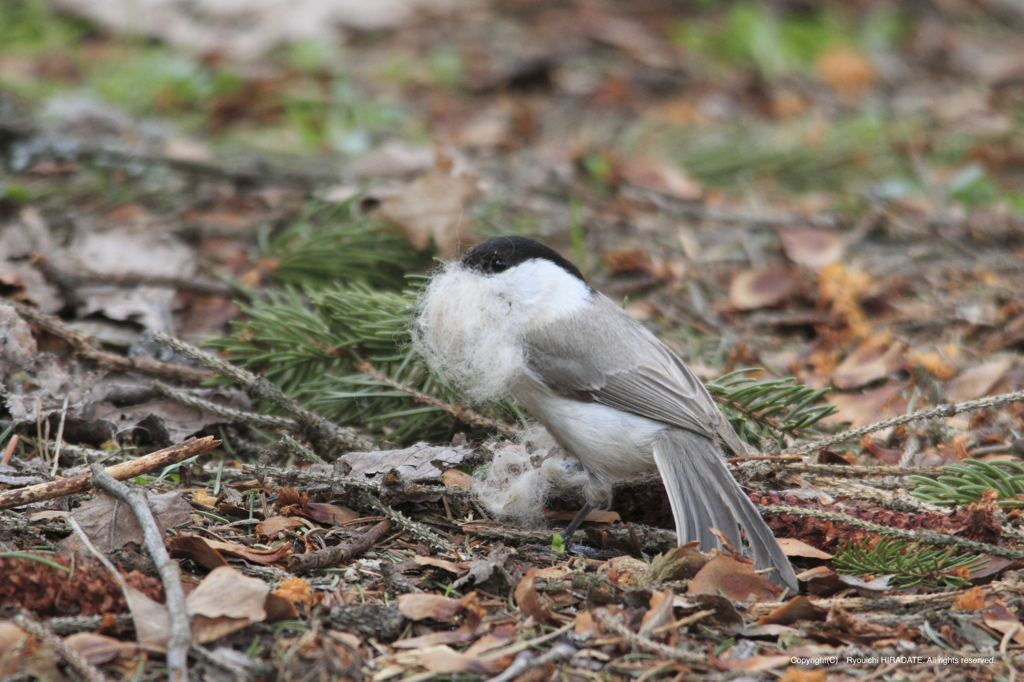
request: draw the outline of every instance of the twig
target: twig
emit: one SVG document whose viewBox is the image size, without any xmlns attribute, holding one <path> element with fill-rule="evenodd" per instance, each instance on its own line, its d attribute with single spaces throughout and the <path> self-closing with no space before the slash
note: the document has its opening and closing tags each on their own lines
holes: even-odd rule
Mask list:
<svg viewBox="0 0 1024 682">
<path fill-rule="evenodd" d="M 327 465 L 328 463 L 310 449 L 290 436 L 286 434 L 281 437 L 280 444 L 289 451 L 301 457 L 307 461 L 314 464 L 322 464 Z"/>
<path fill-rule="evenodd" d="M 217 404 L 190 394 L 184 391 L 175 389 L 155 379 L 151 384 L 154 390 L 159 394 L 178 403 L 210 413 L 235 422 L 250 424 L 258 427 L 274 429 L 298 429 L 296 421 L 290 418 L 244 411 Z"/>
<path fill-rule="evenodd" d="M 45 620 L 45 624 L 56 634 L 64 636 L 79 632 L 94 632 L 100 629 L 104 624 L 105 615 L 97 615 L 93 616 L 76 616 L 56 617 Z M 130 614 L 118 614 L 113 617 L 117 627 L 124 630 L 133 626 L 133 621 Z"/>
<path fill-rule="evenodd" d="M 56 436 L 53 460 L 53 466 L 50 474 L 51 478 L 55 477 L 58 469 L 60 453 L 63 440 L 63 435 L 69 399 L 70 398 L 66 396 L 63 402 L 60 419 Z"/>
<path fill-rule="evenodd" d="M 577 649 L 567 642 L 563 640 L 555 643 L 549 651 L 535 658 L 530 651 L 525 651 L 516 656 L 512 664 L 503 672 L 491 678 L 487 682 L 509 682 L 535 669 L 548 664 L 568 660 L 576 653 Z"/>
<path fill-rule="evenodd" d="M 20 438 L 19 434 L 14 434 L 9 441 L 3 456 L 0 462 L 4 465 L 8 465 L 12 456 L 18 444 Z"/>
<path fill-rule="evenodd" d="M 869 465 L 851 465 L 802 463 L 787 463 L 779 469 L 785 472 L 806 473 L 841 477 L 847 476 L 860 478 L 866 476 L 890 476 L 894 477 L 935 473 L 941 472 L 941 468 L 926 468 L 900 467 L 884 465 L 873 466 Z"/>
<path fill-rule="evenodd" d="M 54 649 L 58 656 L 64 660 L 76 673 L 89 682 L 110 682 L 110 679 L 78 652 L 68 645 L 45 625 L 35 620 L 27 610 L 21 608 L 11 621 L 25 632 L 45 642 Z"/>
<path fill-rule="evenodd" d="M 381 516 L 391 521 L 396 528 L 407 532 L 416 539 L 438 550 L 451 554 L 456 553 L 450 543 L 425 525 L 415 521 L 382 501 L 381 496 L 389 492 L 376 482 L 334 475 L 250 465 L 243 465 L 241 471 L 250 475 L 274 477 L 283 482 L 291 482 L 311 481 L 329 486 L 332 491 L 345 489 L 355 492 L 357 502 L 363 506 L 374 509 Z M 457 494 L 460 489 L 440 486 L 421 486 L 417 484 L 411 484 L 400 492 L 411 498 L 428 496 Z"/>
<path fill-rule="evenodd" d="M 529 649 L 556 638 L 564 634 L 574 628 L 574 623 L 572 622 L 558 629 L 535 638 L 490 651 L 488 653 L 478 656 L 478 660 L 484 662 L 503 659 L 524 650 Z"/>
<path fill-rule="evenodd" d="M 380 515 L 391 521 L 398 528 L 407 532 L 414 538 L 437 550 L 444 552 L 450 555 L 456 555 L 454 548 L 450 543 L 425 525 L 415 521 L 381 501 L 378 497 L 370 493 L 361 493 L 357 497 L 363 505 L 373 508 Z"/>
<path fill-rule="evenodd" d="M 593 613 L 604 626 L 625 640 L 631 645 L 669 659 L 677 660 L 689 664 L 706 663 L 708 658 L 704 655 L 665 645 L 655 641 L 642 634 L 634 633 L 627 627 L 615 618 L 609 615 L 605 609 L 596 609 Z"/>
<path fill-rule="evenodd" d="M 899 594 L 882 597 L 835 597 L 813 601 L 814 606 L 825 609 L 838 608 L 851 611 L 865 610 L 879 612 L 892 612 L 905 607 L 931 605 L 936 609 L 946 608 L 970 590 L 980 588 L 983 594 L 987 595 L 1007 591 L 1019 594 L 1024 586 L 1016 580 L 1015 574 L 1013 580 L 995 581 L 988 585 L 969 588 L 963 590 L 906 595 Z M 769 612 L 785 604 L 781 602 L 764 602 L 751 604 L 748 608 L 752 615 Z"/>
<path fill-rule="evenodd" d="M 939 546 L 954 546 L 968 551 L 993 555 L 1016 561 L 1024 560 L 1024 551 L 1005 548 L 995 545 L 974 541 L 943 533 L 922 528 L 913 531 L 894 528 L 862 520 L 844 513 L 832 511 L 779 505 L 766 505 L 759 508 L 762 515 L 774 515 L 787 514 L 815 518 L 820 518 L 877 534 L 909 541 Z"/>
<path fill-rule="evenodd" d="M 147 356 L 126 357 L 102 350 L 98 341 L 93 337 L 68 325 L 56 317 L 44 313 L 21 302 L 8 299 L 8 303 L 14 306 L 18 314 L 28 322 L 59 338 L 70 346 L 75 354 L 85 359 L 93 361 L 106 369 L 119 371 L 134 372 L 188 384 L 198 384 L 213 377 L 212 373 L 191 367 L 163 362 Z"/>
<path fill-rule="evenodd" d="M 410 501 L 416 501 L 426 499 L 436 499 L 441 496 L 462 500 L 475 499 L 473 492 L 463 488 L 413 483 L 393 489 L 384 487 L 376 481 L 313 471 L 251 465 L 243 465 L 241 469 L 226 469 L 223 473 L 224 479 L 237 480 L 250 476 L 275 478 L 290 485 L 309 486 L 309 492 L 318 492 L 318 486 L 323 486 L 322 490 L 331 490 L 331 495 L 340 496 L 343 491 L 365 492 L 375 495 L 400 494 Z"/>
<path fill-rule="evenodd" d="M 291 555 L 288 559 L 288 568 L 294 573 L 303 573 L 322 568 L 334 567 L 366 551 L 376 543 L 391 527 L 390 521 L 384 520 L 353 540 L 340 545 L 330 547 L 317 551 Z"/>
<path fill-rule="evenodd" d="M 159 332 L 154 332 L 153 339 L 158 344 L 202 365 L 237 384 L 254 398 L 266 401 L 280 408 L 296 420 L 309 439 L 329 451 L 371 450 L 372 444 L 358 435 L 354 429 L 340 427 L 300 406 L 298 402 L 288 396 L 278 387 L 263 377 L 258 377 L 252 373 L 206 353 L 189 344 Z"/>
<path fill-rule="evenodd" d="M 677 546 L 676 532 L 669 530 L 634 524 L 616 524 L 600 531 L 602 536 L 607 536 L 610 542 L 633 542 L 634 536 L 643 552 L 654 553 L 667 551 Z M 501 540 L 508 545 L 518 545 L 530 543 L 539 543 L 550 545 L 552 537 L 552 531 L 545 530 L 529 531 L 498 526 L 491 522 L 469 522 L 461 525 L 461 529 L 467 533 L 481 537 Z"/>
<path fill-rule="evenodd" d="M 951 417 L 962 412 L 978 410 L 1003 404 L 1024 400 L 1024 390 L 958 403 L 950 403 L 914 412 L 910 414 L 892 418 L 854 429 L 849 430 L 805 444 L 789 448 L 780 454 L 787 455 L 805 455 L 822 450 L 840 442 L 856 440 L 863 436 L 890 427 L 927 419 Z"/>
<path fill-rule="evenodd" d="M 150 507 L 147 492 L 142 488 L 128 486 L 115 479 L 99 464 L 92 464 L 92 483 L 131 507 L 143 531 L 144 543 L 159 573 L 164 589 L 169 622 L 166 658 L 171 682 L 188 682 L 188 655 L 191 644 L 191 622 L 186 605 L 178 563 L 171 559 L 166 548 L 163 535 L 157 524 Z"/>
<path fill-rule="evenodd" d="M 816 485 L 821 484 L 824 490 L 840 497 L 847 497 L 869 501 L 883 506 L 901 511 L 936 514 L 946 516 L 953 512 L 952 508 L 931 504 L 897 491 L 887 491 L 868 485 L 850 483 L 833 479 L 821 479 L 817 477 L 812 477 Z"/>
<path fill-rule="evenodd" d="M 105 470 L 116 480 L 123 480 L 139 476 L 205 453 L 220 445 L 221 441 L 209 436 L 199 439 L 192 439 L 163 449 L 154 453 L 109 467 Z M 92 474 L 81 474 L 60 480 L 29 486 L 0 493 L 0 510 L 12 508 L 82 492 L 88 489 L 92 483 Z"/>
<path fill-rule="evenodd" d="M 517 428 L 496 420 L 488 418 L 465 405 L 453 405 L 396 381 L 367 361 L 354 363 L 355 368 L 360 372 L 395 389 L 408 394 L 418 403 L 442 409 L 460 422 L 499 432 L 508 437 L 514 437 L 520 432 Z"/>
</svg>

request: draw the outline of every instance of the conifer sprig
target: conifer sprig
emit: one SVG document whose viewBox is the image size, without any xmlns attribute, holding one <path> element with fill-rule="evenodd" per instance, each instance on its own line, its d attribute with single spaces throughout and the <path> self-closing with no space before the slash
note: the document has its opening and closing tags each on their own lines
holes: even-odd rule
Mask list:
<svg viewBox="0 0 1024 682">
<path fill-rule="evenodd" d="M 984 557 L 973 555 L 954 555 L 956 548 L 943 549 L 921 545 L 891 538 L 881 538 L 873 549 L 868 549 L 866 543 L 850 543 L 840 548 L 833 557 L 833 565 L 838 572 L 854 575 L 878 577 L 884 575 L 892 575 L 891 584 L 902 587 L 919 586 L 925 590 L 956 589 L 970 586 L 967 575 L 980 567 L 985 561 Z"/>
<path fill-rule="evenodd" d="M 816 390 L 799 383 L 793 377 L 759 380 L 749 375 L 759 368 L 737 370 L 722 376 L 706 384 L 709 391 L 725 409 L 726 415 L 741 437 L 747 442 L 756 446 L 762 439 L 773 438 L 781 443 L 784 435 L 796 436 L 823 418 L 835 412 L 835 407 L 820 402 L 827 389 Z"/>
<path fill-rule="evenodd" d="M 1024 465 L 1014 461 L 1003 461 L 990 463 L 967 459 L 958 464 L 943 467 L 943 473 L 934 478 L 922 475 L 913 475 L 909 477 L 919 485 L 910 492 L 919 499 L 935 504 L 951 505 L 975 503 L 981 500 L 986 490 L 994 490 L 998 496 L 997 501 L 1000 507 L 1024 507 Z"/>
</svg>

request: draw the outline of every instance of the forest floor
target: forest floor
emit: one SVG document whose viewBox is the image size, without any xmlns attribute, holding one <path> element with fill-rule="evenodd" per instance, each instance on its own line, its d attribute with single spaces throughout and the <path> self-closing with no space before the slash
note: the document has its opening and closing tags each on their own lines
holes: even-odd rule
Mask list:
<svg viewBox="0 0 1024 682">
<path fill-rule="evenodd" d="M 0 10 L 0 679 L 158 679 L 188 674 L 203 680 L 609 680 L 706 679 L 1015 680 L 1024 659 L 1024 518 L 1024 231 L 1024 16 L 1013 2 L 680 3 L 402 0 L 359 8 L 343 0 L 234 8 L 153 0 L 129 20 L 90 0 L 15 0 Z M 503 233 L 536 237 L 571 259 L 591 282 L 680 353 L 709 387 L 757 458 L 729 463 L 792 559 L 802 594 L 782 594 L 735 549 L 676 548 L 671 513 L 659 481 L 632 481 L 564 547 L 551 538 L 582 504 L 569 461 L 524 426 L 514 404 L 467 406 L 412 353 L 407 337 L 416 288 L 435 261 Z"/>
</svg>

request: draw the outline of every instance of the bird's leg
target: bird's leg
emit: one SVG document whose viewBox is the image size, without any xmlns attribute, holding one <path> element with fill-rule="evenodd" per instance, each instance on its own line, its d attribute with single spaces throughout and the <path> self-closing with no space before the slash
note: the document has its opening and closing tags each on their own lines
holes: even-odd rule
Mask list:
<svg viewBox="0 0 1024 682">
<path fill-rule="evenodd" d="M 567 545 L 572 536 L 579 526 L 587 517 L 593 509 L 593 507 L 589 502 L 584 504 L 584 506 L 561 535 L 562 541 L 564 545 Z"/>
</svg>

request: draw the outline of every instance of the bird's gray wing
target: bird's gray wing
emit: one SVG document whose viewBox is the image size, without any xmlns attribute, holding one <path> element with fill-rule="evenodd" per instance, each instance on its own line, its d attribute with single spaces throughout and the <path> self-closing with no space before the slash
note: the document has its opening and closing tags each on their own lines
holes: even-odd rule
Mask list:
<svg viewBox="0 0 1024 682">
<path fill-rule="evenodd" d="M 724 442 L 739 455 L 746 455 L 746 450 L 733 429 L 724 418 L 705 387 L 670 349 L 608 299 L 602 296 L 596 303 L 603 309 L 597 314 L 582 314 L 560 321 L 557 335 L 550 328 L 525 334 L 522 340 L 526 349 L 527 370 L 532 378 L 556 393 L 579 400 L 602 404 L 681 428 Z"/>
</svg>

